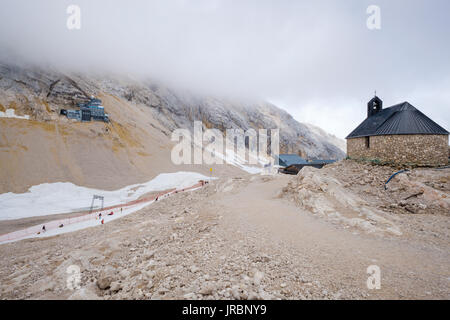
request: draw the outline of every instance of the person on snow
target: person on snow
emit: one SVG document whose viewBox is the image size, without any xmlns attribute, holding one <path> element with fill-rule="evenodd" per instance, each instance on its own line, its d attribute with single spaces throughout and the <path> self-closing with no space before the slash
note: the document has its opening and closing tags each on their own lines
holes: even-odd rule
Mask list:
<svg viewBox="0 0 450 320">
<path fill-rule="evenodd" d="M 43 225 L 42 230 L 42 232 L 46 232 L 46 228 L 45 225 Z"/>
</svg>

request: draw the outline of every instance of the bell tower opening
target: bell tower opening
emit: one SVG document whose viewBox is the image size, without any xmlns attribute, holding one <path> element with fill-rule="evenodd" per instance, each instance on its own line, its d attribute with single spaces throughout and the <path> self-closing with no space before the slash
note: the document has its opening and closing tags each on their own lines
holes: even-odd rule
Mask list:
<svg viewBox="0 0 450 320">
<path fill-rule="evenodd" d="M 371 99 L 368 103 L 367 113 L 367 117 L 373 116 L 374 115 L 380 111 L 382 110 L 383 101 L 378 97 L 375 94 L 375 97 Z"/>
</svg>

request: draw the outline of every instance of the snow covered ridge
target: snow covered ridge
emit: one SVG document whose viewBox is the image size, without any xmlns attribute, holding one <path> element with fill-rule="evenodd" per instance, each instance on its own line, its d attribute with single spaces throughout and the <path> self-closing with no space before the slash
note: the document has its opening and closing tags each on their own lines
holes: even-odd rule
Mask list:
<svg viewBox="0 0 450 320">
<path fill-rule="evenodd" d="M 68 213 L 76 211 L 86 210 L 90 205 L 94 194 L 104 196 L 104 206 L 107 207 L 121 204 L 135 200 L 147 193 L 155 191 L 161 191 L 176 188 L 181 189 L 189 187 L 195 184 L 200 180 L 207 180 L 210 178 L 201 174 L 193 172 L 176 172 L 174 173 L 163 173 L 151 180 L 145 183 L 131 185 L 115 191 L 106 191 L 78 186 L 68 182 L 46 183 L 31 187 L 28 192 L 20 194 L 10 193 L 0 194 L 0 220 L 9 220 L 18 219 L 36 216 L 41 216 L 53 214 Z"/>
<path fill-rule="evenodd" d="M 28 115 L 23 116 L 19 116 L 15 114 L 15 110 L 13 109 L 8 109 L 4 112 L 0 111 L 0 118 L 11 118 L 22 119 L 29 120 L 30 116 Z"/>
</svg>

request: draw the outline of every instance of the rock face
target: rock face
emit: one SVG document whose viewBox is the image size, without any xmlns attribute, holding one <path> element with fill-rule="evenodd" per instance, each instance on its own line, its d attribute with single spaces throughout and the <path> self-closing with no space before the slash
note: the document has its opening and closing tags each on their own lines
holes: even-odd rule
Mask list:
<svg viewBox="0 0 450 320">
<path fill-rule="evenodd" d="M 384 213 L 362 197 L 352 192 L 346 188 L 345 184 L 332 174 L 333 167 L 323 169 L 318 169 L 311 167 L 305 167 L 299 173 L 294 181 L 291 181 L 290 185 L 284 189 L 284 192 L 291 195 L 293 199 L 298 205 L 319 216 L 321 216 L 331 221 L 345 225 L 347 227 L 355 227 L 369 233 L 382 233 L 386 232 L 396 235 L 401 235 L 402 233 L 396 225 L 384 217 Z"/>
<path fill-rule="evenodd" d="M 370 233 L 400 236 L 403 228 L 410 229 L 409 219 L 400 219 L 399 216 L 415 214 L 422 215 L 435 215 L 448 216 L 450 207 L 449 182 L 450 182 L 449 169 L 417 168 L 397 175 L 385 186 L 386 181 L 399 169 L 396 168 L 349 160 L 345 160 L 326 166 L 320 170 L 306 166 L 299 173 L 281 192 L 281 196 L 292 200 L 301 207 L 315 214 L 335 223 L 341 224 L 348 228 L 352 227 Z M 422 227 L 415 225 L 420 234 Z"/>
<path fill-rule="evenodd" d="M 267 129 L 280 128 L 280 153 L 297 153 L 308 158 L 342 159 L 345 155 L 342 149 L 342 141 L 315 128 L 298 122 L 286 112 L 269 103 L 263 102 L 243 102 L 196 95 L 179 90 L 175 91 L 149 81 L 143 81 L 109 75 L 87 75 L 67 74 L 52 70 L 44 70 L 33 67 L 16 66 L 0 63 L 0 110 L 11 108 L 16 110 L 16 114 L 21 115 L 26 114 L 37 120 L 56 120 L 60 109 L 74 106 L 79 102 L 84 101 L 92 95 L 96 96 L 104 94 L 123 99 L 137 106 L 144 106 L 160 123 L 163 131 L 167 135 L 176 128 L 192 128 L 194 121 L 202 121 L 206 128 L 216 128 L 222 131 L 231 128 L 237 128 L 246 130 L 250 128 L 257 129 L 262 128 Z M 108 112 L 108 105 L 104 106 Z"/>
<path fill-rule="evenodd" d="M 110 90 L 114 94 L 125 98 L 137 104 L 143 104 L 147 106 L 155 113 L 166 128 L 170 130 L 178 128 L 191 128 L 193 121 L 202 121 L 205 127 L 220 129 L 223 133 L 226 129 L 237 128 L 245 130 L 252 128 L 256 129 L 263 128 L 267 129 L 280 128 L 280 153 L 297 153 L 305 157 L 313 158 L 342 159 L 345 155 L 341 148 L 343 140 L 339 146 L 336 142 L 337 138 L 333 136 L 312 130 L 310 126 L 297 122 L 290 114 L 269 103 L 263 102 L 244 102 L 208 97 L 201 97 L 186 93 L 176 92 L 166 88 L 150 84 L 136 83 L 125 88 L 116 86 L 109 82 L 106 86 L 102 84 L 102 90 Z"/>
</svg>

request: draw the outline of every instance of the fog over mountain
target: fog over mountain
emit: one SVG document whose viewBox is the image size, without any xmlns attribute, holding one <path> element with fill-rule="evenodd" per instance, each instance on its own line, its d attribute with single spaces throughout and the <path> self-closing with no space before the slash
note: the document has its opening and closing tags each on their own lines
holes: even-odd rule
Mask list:
<svg viewBox="0 0 450 320">
<path fill-rule="evenodd" d="M 338 1 L 228 1 L 210 0 L 188 1 L 129 1 L 111 0 L 99 1 L 3 0 L 0 15 L 0 41 L 1 55 L 42 66 L 49 65 L 62 69 L 79 72 L 96 71 L 111 71 L 150 78 L 202 93 L 267 100 L 288 111 L 300 122 L 309 122 L 343 138 L 365 117 L 365 104 L 376 90 L 387 106 L 407 100 L 444 127 L 450 127 L 450 67 L 448 61 L 450 54 L 448 13 L 450 4 L 447 0 L 419 1 L 396 1 L 380 0 L 375 3 L 381 10 L 381 30 L 369 30 L 366 25 L 368 5 L 375 4 L 366 0 Z M 81 30 L 69 30 L 66 25 L 68 17 L 67 6 L 77 4 L 81 10 Z"/>
<path fill-rule="evenodd" d="M 447 160 L 448 135 L 407 104 L 400 104 L 406 100 L 450 132 L 450 0 L 0 0 L 0 300 L 147 300 L 182 301 L 171 307 L 161 303 L 161 310 L 168 319 L 271 317 L 291 311 L 282 302 L 288 300 L 293 312 L 303 312 L 291 300 L 448 300 L 450 296 L 450 169 Z M 374 116 L 367 119 L 383 136 L 344 140 L 367 116 L 368 111 Z M 380 101 L 367 108 L 375 92 L 386 108 L 400 102 L 397 108 L 379 111 Z M 102 316 L 112 308 L 99 305 Z M 260 300 L 281 300 L 274 306 Z M 238 301 L 224 304 L 217 300 Z M 56 311 L 46 308 L 45 315 Z"/>
</svg>

